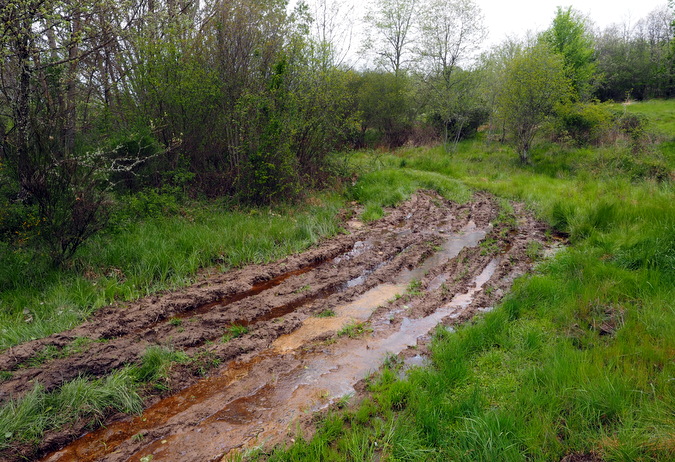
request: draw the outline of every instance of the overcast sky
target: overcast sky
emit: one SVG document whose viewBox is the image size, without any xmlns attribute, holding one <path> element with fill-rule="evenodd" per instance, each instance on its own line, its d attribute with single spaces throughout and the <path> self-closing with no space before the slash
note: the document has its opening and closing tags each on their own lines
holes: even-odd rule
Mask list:
<svg viewBox="0 0 675 462">
<path fill-rule="evenodd" d="M 666 4 L 666 0 L 575 0 L 571 1 L 549 0 L 528 1 L 516 0 L 474 0 L 482 9 L 485 16 L 485 23 L 491 33 L 487 40 L 491 43 L 500 43 L 507 35 L 524 36 L 528 29 L 537 32 L 546 29 L 552 21 L 557 6 L 571 6 L 575 9 L 589 16 L 596 26 L 602 29 L 613 23 L 622 23 L 626 22 L 633 24 L 658 7 Z"/>
<path fill-rule="evenodd" d="M 571 6 L 590 18 L 595 27 L 602 29 L 614 23 L 625 23 L 632 24 L 645 17 L 656 8 L 667 4 L 667 0 L 510 0 L 473 0 L 482 10 L 489 34 L 482 48 L 487 49 L 492 45 L 500 43 L 507 37 L 524 38 L 529 31 L 535 33 L 545 30 L 551 24 L 557 6 Z M 356 52 L 360 45 L 362 24 L 359 23 L 367 11 L 368 5 L 376 5 L 378 0 L 335 0 L 345 7 L 353 4 L 353 9 L 349 17 L 345 17 L 345 21 L 355 27 L 348 60 L 357 65 L 364 64 L 363 60 L 358 58 Z M 310 6 L 316 0 L 305 0 Z M 291 7 L 299 0 L 290 0 Z"/>
</svg>

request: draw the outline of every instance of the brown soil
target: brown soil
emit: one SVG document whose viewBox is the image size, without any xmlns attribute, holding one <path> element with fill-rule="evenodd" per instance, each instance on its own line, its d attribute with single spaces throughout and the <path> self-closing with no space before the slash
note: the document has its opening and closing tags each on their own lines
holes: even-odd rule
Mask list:
<svg viewBox="0 0 675 462">
<path fill-rule="evenodd" d="M 549 247 L 544 235 L 545 228 L 519 204 L 514 204 L 517 225 L 492 223 L 499 211 L 491 197 L 478 193 L 472 202 L 462 205 L 449 202 L 433 193 L 421 192 L 376 222 L 365 225 L 355 219 L 345 220 L 348 233 L 329 240 L 307 251 L 271 264 L 250 266 L 227 273 L 203 277 L 199 283 L 187 288 L 100 310 L 92 320 L 72 330 L 18 346 L 0 353 L 0 370 L 12 371 L 12 378 L 0 384 L 0 403 L 23 395 L 38 382 L 49 391 L 80 375 L 101 376 L 127 364 L 137 363 L 150 345 L 161 345 L 180 350 L 195 358 L 208 358 L 208 364 L 221 363 L 205 378 L 198 377 L 199 362 L 172 368 L 170 382 L 173 394 L 149 396 L 142 416 L 110 416 L 107 427 L 88 434 L 65 446 L 81 434 L 88 422 L 80 422 L 65 430 L 48 434 L 37 448 L 25 446 L 0 453 L 0 460 L 34 459 L 57 449 L 43 459 L 50 461 L 138 460 L 152 454 L 152 460 L 213 461 L 235 448 L 285 441 L 301 421 L 308 425 L 307 412 L 324 409 L 346 394 L 351 393 L 367 373 L 378 368 L 386 354 L 416 355 L 425 348 L 408 348 L 426 342 L 430 330 L 440 322 L 451 325 L 470 319 L 476 312 L 492 307 L 509 289 L 513 279 L 527 271 L 532 264 L 526 253 L 530 241 L 538 241 Z M 83 336 L 92 341 L 82 351 L 36 365 L 35 359 L 48 346 L 62 349 Z M 224 343 L 220 340 L 227 328 L 235 324 L 247 326 L 249 333 Z M 363 323 L 369 327 L 359 334 L 336 336 L 345 325 Z M 330 317 L 314 316 L 326 310 L 336 313 Z"/>
</svg>

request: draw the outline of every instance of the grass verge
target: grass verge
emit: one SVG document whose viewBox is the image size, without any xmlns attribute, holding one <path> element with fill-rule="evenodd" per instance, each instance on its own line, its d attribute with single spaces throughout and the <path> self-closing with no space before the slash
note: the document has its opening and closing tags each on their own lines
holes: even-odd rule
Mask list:
<svg viewBox="0 0 675 462">
<path fill-rule="evenodd" d="M 0 408 L 0 451 L 15 448 L 20 444 L 37 446 L 46 432 L 65 428 L 76 423 L 80 418 L 86 420 L 90 429 L 100 425 L 108 415 L 114 412 L 139 413 L 143 410 L 142 396 L 144 387 L 151 387 L 161 390 L 166 390 L 171 365 L 177 362 L 186 362 L 190 359 L 182 353 L 172 351 L 166 348 L 152 346 L 146 351 L 139 365 L 126 367 L 98 380 L 80 377 L 65 384 L 56 390 L 47 391 L 38 384 L 33 390 L 18 400 L 11 400 Z"/>
</svg>

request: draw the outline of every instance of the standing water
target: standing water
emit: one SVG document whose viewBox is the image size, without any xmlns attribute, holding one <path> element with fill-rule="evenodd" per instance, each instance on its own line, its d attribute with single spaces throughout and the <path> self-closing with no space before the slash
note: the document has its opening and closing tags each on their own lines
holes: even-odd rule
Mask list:
<svg viewBox="0 0 675 462">
<path fill-rule="evenodd" d="M 366 321 L 377 308 L 404 291 L 410 281 L 421 278 L 427 271 L 457 256 L 463 248 L 476 246 L 487 233 L 470 222 L 460 233 L 449 236 L 442 248 L 417 268 L 403 271 L 394 283 L 378 285 L 350 303 L 334 308 L 335 316 L 323 318 L 313 317 L 307 319 L 300 328 L 275 340 L 270 348 L 247 362 L 232 362 L 220 375 L 207 378 L 148 408 L 142 415 L 90 433 L 62 450 L 47 457 L 45 461 L 144 460 L 161 461 L 192 461 L 215 460 L 234 449 L 277 440 L 286 434 L 291 424 L 304 413 L 322 409 L 335 400 L 354 391 L 354 385 L 370 372 L 378 369 L 387 354 L 397 354 L 416 343 L 419 337 L 428 334 L 443 318 L 460 315 L 495 272 L 499 261 L 493 259 L 474 280 L 470 290 L 457 296 L 428 316 L 417 319 L 404 318 L 398 328 L 385 324 L 373 325 L 373 335 L 366 338 L 350 339 L 326 346 L 322 351 L 306 352 L 301 348 L 314 339 L 324 337 L 349 323 Z M 123 451 L 118 449 L 123 445 L 129 446 Z"/>
</svg>

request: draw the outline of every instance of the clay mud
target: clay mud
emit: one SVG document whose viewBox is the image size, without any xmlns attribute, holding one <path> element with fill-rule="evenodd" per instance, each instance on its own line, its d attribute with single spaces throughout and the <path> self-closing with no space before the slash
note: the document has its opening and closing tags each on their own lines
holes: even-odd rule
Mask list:
<svg viewBox="0 0 675 462">
<path fill-rule="evenodd" d="M 410 349 L 427 341 L 432 331 L 440 322 L 452 327 L 497 304 L 516 277 L 525 273 L 533 263 L 527 255 L 528 243 L 538 240 L 544 248 L 551 247 L 544 228 L 520 206 L 514 203 L 515 219 L 507 223 L 498 221 L 499 207 L 490 197 L 480 194 L 463 206 L 445 200 L 433 193 L 421 192 L 377 221 L 366 225 L 353 218 L 345 222 L 347 232 L 305 252 L 268 265 L 254 265 L 222 274 L 209 276 L 190 288 L 104 309 L 92 321 L 73 330 L 22 345 L 0 354 L 0 368 L 13 371 L 12 379 L 0 384 L 0 401 L 26 393 L 37 381 L 50 390 L 79 375 L 101 376 L 127 364 L 140 361 L 145 350 L 152 345 L 168 346 L 194 357 L 207 354 L 222 364 L 201 378 L 188 368 L 176 368 L 171 377 L 172 392 L 165 396 L 149 396 L 142 416 L 111 416 L 104 428 L 82 435 L 85 422 L 46 437 L 36 453 L 20 448 L 1 455 L 11 460 L 25 456 L 50 461 L 121 461 L 125 460 L 182 461 L 219 460 L 233 450 L 288 441 L 302 419 L 353 393 L 361 379 L 379 368 L 388 356 L 400 354 L 415 358 Z M 82 336 L 92 340 L 88 351 L 33 366 L 30 360 L 48 346 L 63 348 Z M 247 326 L 248 334 L 224 342 L 220 339 L 232 325 Z"/>
</svg>

